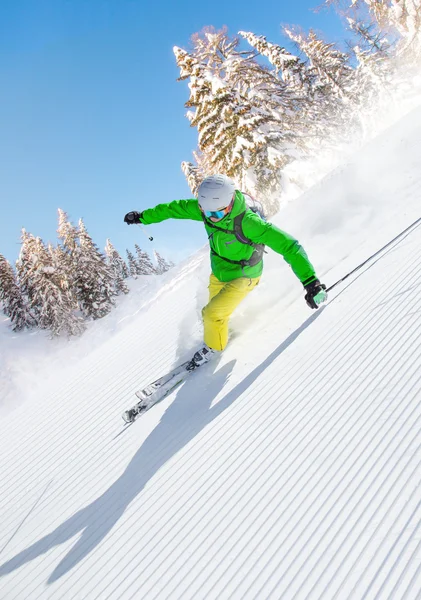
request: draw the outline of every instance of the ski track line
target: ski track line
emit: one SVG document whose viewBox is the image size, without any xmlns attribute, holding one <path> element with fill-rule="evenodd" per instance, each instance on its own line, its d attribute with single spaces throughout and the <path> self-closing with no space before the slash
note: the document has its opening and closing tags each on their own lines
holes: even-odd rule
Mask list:
<svg viewBox="0 0 421 600">
<path fill-rule="evenodd" d="M 300 492 L 302 492 L 302 489 L 305 488 L 308 482 L 304 482 L 301 489 L 296 494 L 285 508 L 285 511 L 293 504 Z M 291 492 L 293 488 L 297 485 L 298 482 L 296 482 L 293 487 L 289 489 L 287 494 L 279 500 L 282 502 L 286 499 Z M 313 488 L 309 490 L 309 495 L 313 490 Z M 329 468 L 327 468 L 326 472 L 328 472 Z M 321 453 L 326 449 L 324 448 Z M 310 482 L 311 480 L 311 476 L 309 480 Z M 223 562 L 223 559 L 221 559 L 221 562 Z"/>
<path fill-rule="evenodd" d="M 237 468 L 234 472 L 236 473 L 238 470 Z M 228 477 L 228 479 L 231 479 L 231 477 Z M 252 463 L 249 465 L 252 466 Z M 234 482 L 235 484 L 235 481 Z"/>
<path fill-rule="evenodd" d="M 93 364 L 88 371 L 84 369 L 83 374 L 67 389 L 64 399 L 71 396 L 80 389 L 80 380 L 85 381 L 88 377 L 88 386 L 92 385 L 93 388 L 97 387 L 97 383 L 91 382 L 89 376 L 95 373 L 97 377 L 108 372 L 108 368 L 105 364 L 98 367 L 97 359 L 92 358 Z M 41 405 L 38 414 L 46 419 L 51 420 L 51 410 L 48 401 L 54 398 L 57 394 L 57 389 L 54 389 Z M 29 442 L 36 440 L 38 435 L 44 431 L 45 425 L 42 419 L 37 431 L 31 430 L 31 437 L 25 441 Z M 138 332 L 133 332 L 133 343 L 130 349 L 130 354 L 132 354 L 135 347 L 139 346 L 139 336 Z M 16 421 L 16 429 L 11 431 L 12 438 L 15 439 L 23 422 Z M 150 367 L 150 357 L 145 355 L 141 364 L 146 371 L 149 364 Z M 148 339 L 142 341 L 142 345 L 148 344 L 155 337 L 152 331 Z M 139 379 L 136 374 L 132 374 L 132 377 L 127 387 L 131 384 L 135 385 L 135 381 Z M 113 391 L 121 391 L 121 382 L 117 382 Z M 9 454 L 4 455 L 6 459 L 13 455 L 13 450 L 10 450 Z M 167 326 L 172 320 L 172 317 L 165 322 L 164 326 Z M 125 349 L 124 355 L 127 351 L 127 344 L 126 342 L 121 354 Z M 113 347 L 115 352 L 120 349 Z M 113 353 L 113 359 L 115 359 L 114 351 Z M 28 420 L 30 420 L 30 416 L 27 416 Z M 27 454 L 31 454 L 29 450 Z"/>
<path fill-rule="evenodd" d="M 411 600 L 414 596 L 415 592 L 412 590 L 417 580 L 419 584 L 419 578 L 421 571 L 421 565 L 419 564 L 417 568 L 406 589 L 403 591 L 402 600 Z M 416 548 L 411 556 L 411 561 L 418 556 L 421 550 L 421 542 L 418 542 Z M 421 593 L 421 588 L 417 595 L 417 599 L 420 597 Z"/>
<path fill-rule="evenodd" d="M 387 598 L 390 600 L 396 598 L 397 591 L 415 556 L 416 556 L 416 552 L 412 552 L 408 561 L 407 554 L 410 544 L 416 536 L 419 537 L 419 532 L 421 528 L 421 520 L 419 519 L 415 527 L 414 527 L 411 535 L 406 542 L 385 580 L 387 583 L 392 574 L 400 561 L 405 557 L 405 561 L 398 579 Z M 376 595 L 375 599 L 379 599 L 383 586 Z M 416 508 L 421 507 L 421 499 Z M 409 526 L 410 520 L 405 528 Z M 417 547 L 421 544 L 419 543 Z"/>
<path fill-rule="evenodd" d="M 377 526 L 375 528 L 354 562 L 349 570 L 342 579 L 342 587 L 349 578 L 371 543 L 372 543 L 379 532 L 380 532 L 386 518 L 395 507 L 393 502 L 389 507 Z M 323 589 L 323 593 L 326 593 L 334 578 L 347 563 L 347 560 L 350 559 L 356 545 L 364 535 L 366 532 L 363 530 L 348 551 L 335 572 L 332 576 L 327 586 Z M 401 471 L 397 478 L 392 482 L 389 490 L 382 501 L 378 505 L 379 510 L 385 503 L 386 498 L 391 492 L 405 471 Z M 411 483 L 412 477 L 416 472 L 416 469 L 419 468 L 419 463 L 415 469 L 397 494 L 395 501 L 398 499 L 400 494 L 407 485 Z M 322 578 L 326 570 L 330 567 L 330 563 L 319 576 L 317 580 L 309 592 L 308 597 L 310 596 L 316 586 Z M 364 573 L 368 571 L 371 566 L 374 556 L 372 556 L 370 562 L 365 566 Z M 384 543 L 393 528 L 393 525 L 387 534 L 384 535 L 380 545 Z M 338 589 L 333 598 L 338 598 L 340 594 L 345 593 Z M 410 446 L 417 437 L 417 432 L 409 444 Z M 366 527 L 376 515 L 374 512 L 366 526 Z M 352 590 L 347 597 L 351 598 L 354 590 Z M 406 504 L 402 509 L 400 515 L 406 508 Z M 413 455 L 408 462 L 408 466 L 413 458 Z M 361 575 L 359 581 L 364 578 Z M 343 547 L 341 546 L 337 551 L 337 552 Z M 416 449 L 418 451 L 421 446 Z M 408 446 L 406 451 L 408 451 L 409 446 Z"/>
<path fill-rule="evenodd" d="M 76 383 L 74 387 L 78 386 L 77 385 Z M 383 254 L 381 258 L 384 256 Z M 377 261 L 376 260 L 376 262 L 377 262 Z M 136 335 L 137 335 L 137 334 L 136 333 Z M 93 371 L 92 370 L 92 372 L 93 372 Z M 52 395 L 53 395 L 53 394 L 52 393 Z"/>
<path fill-rule="evenodd" d="M 312 571 L 311 571 L 307 574 L 307 578 L 306 579 L 309 577 L 314 569 L 317 565 L 315 565 L 312 570 Z M 322 577 L 324 572 L 322 572 L 323 573 L 319 576 L 319 580 Z M 301 584 L 304 585 L 305 581 Z M 327 590 L 328 589 L 323 590 L 326 592 Z M 310 591 L 313 591 L 313 587 L 312 590 Z M 346 558 L 348 558 L 347 556 Z M 328 568 L 327 566 L 326 568 Z"/>
<path fill-rule="evenodd" d="M 329 412 L 329 409 L 326 411 Z M 342 418 L 342 417 L 343 416 L 339 417 Z M 297 446 L 298 448 L 298 443 Z M 315 424 L 316 424 L 316 423 L 315 422 Z M 317 434 L 316 433 L 316 435 L 317 435 Z M 301 456 L 301 455 L 300 454 L 300 456 Z"/>
<path fill-rule="evenodd" d="M 69 444 L 62 446 L 62 451 L 69 450 L 73 450 L 79 440 L 84 440 L 91 432 L 96 430 L 109 420 L 109 415 L 115 413 L 115 408 L 110 406 L 109 411 L 104 413 L 100 412 L 102 419 L 88 420 L 86 418 L 82 420 L 82 416 L 86 413 L 86 406 L 79 405 L 79 410 L 75 413 L 86 426 L 80 426 L 74 439 L 71 436 L 71 431 L 67 438 Z M 43 420 L 40 425 L 39 430 L 35 432 L 30 440 L 25 440 L 26 443 L 31 442 L 28 446 L 27 454 L 23 456 L 22 461 L 27 462 L 28 458 L 32 459 L 37 462 L 40 461 L 43 455 L 50 457 L 51 446 L 56 440 L 62 443 L 67 439 L 62 437 L 60 427 L 53 431 L 51 437 L 38 447 L 34 443 L 37 437 L 45 438 L 41 431 L 46 428 Z M 104 395 L 104 399 L 114 397 L 117 393 L 121 394 L 121 388 L 117 383 L 115 388 L 110 390 Z M 131 381 L 125 386 L 130 388 L 130 398 L 133 399 L 134 395 L 133 388 L 134 390 L 136 376 L 134 374 Z M 45 407 L 45 420 L 51 420 L 51 411 L 46 402 Z M 21 478 L 16 480 L 17 487 L 22 480 L 28 487 L 32 480 L 25 481 L 25 474 L 23 472 Z M 65 406 L 71 404 L 67 400 L 72 395 L 72 389 L 67 396 L 63 399 Z M 10 469 L 9 473 L 2 474 L 2 478 L 16 473 L 14 469 Z M 95 396 L 95 391 L 96 385 L 92 382 L 92 396 Z M 149 362 L 145 356 L 144 365 L 145 370 Z M 32 444 L 36 446 L 36 452 L 31 452 Z M 79 383 L 79 380 L 73 387 L 76 392 Z M 33 479 L 39 481 L 39 472 Z M 7 496 L 3 498 L 4 503 L 9 501 Z M 64 419 L 67 414 L 63 413 L 60 418 Z M 9 453 L 12 454 L 15 448 Z M 55 392 L 52 397 L 56 396 Z"/>
<path fill-rule="evenodd" d="M 268 502 L 272 502 L 274 501 L 276 496 L 277 496 L 277 488 L 272 486 L 273 490 L 272 489 L 270 485 L 269 484 L 269 488 L 268 495 L 271 490 L 273 494 L 273 497 L 270 497 L 270 496 L 266 499 L 266 495 L 265 497 L 264 493 L 265 490 L 262 491 L 260 495 L 263 495 L 263 500 L 267 500 L 267 503 Z M 258 533 L 260 531 L 259 528 L 260 521 L 264 522 L 263 523 L 262 527 L 265 523 L 265 515 L 263 512 L 259 517 L 259 522 L 253 521 L 253 530 L 257 530 Z M 218 571 L 219 574 L 219 569 L 223 564 L 227 564 L 225 562 L 226 555 L 225 557 L 220 558 L 220 562 L 216 564 L 214 564 L 214 571 Z M 255 495 L 253 498 L 254 502 L 255 501 L 253 506 L 249 507 L 251 512 L 252 511 L 258 507 L 259 505 L 260 498 Z M 280 503 L 288 497 L 291 493 L 293 488 L 288 489 L 287 493 L 285 493 L 285 488 L 281 488 L 285 495 L 280 499 Z M 233 548 L 229 548 L 227 551 L 228 556 Z M 286 508 L 290 507 L 293 501 L 292 499 L 289 504 L 288 504 Z M 234 529 L 234 534 L 235 532 L 235 523 L 231 523 L 233 524 L 231 525 Z M 212 558 L 208 558 L 208 562 L 212 564 Z M 239 521 L 241 517 L 245 518 L 241 514 L 238 518 Z M 200 557 L 199 558 L 199 563 L 202 558 L 204 557 L 202 556 Z M 298 482 L 297 481 L 293 487 L 295 487 L 296 486 Z M 299 490 L 299 492 L 295 495 L 297 496 L 301 490 Z M 217 553 L 217 550 L 214 555 L 214 557 Z M 251 531 L 250 533 L 250 537 L 252 535 Z M 265 485 L 266 481 L 262 484 Z M 281 504 L 277 505 L 281 507 Z M 303 484 L 304 488 L 305 484 Z M 174 583 L 174 581 L 171 582 Z M 190 586 L 189 589 L 191 589 Z M 253 484 L 255 483 L 254 481 Z M 313 491 L 312 489 L 311 492 Z M 233 538 L 235 537 L 234 535 Z M 234 540 L 233 543 L 234 545 Z"/>
<path fill-rule="evenodd" d="M 366 533 L 365 529 L 370 523 L 373 518 L 376 514 L 374 512 L 365 525 L 365 527 L 353 542 L 334 574 L 330 579 L 328 583 L 323 589 L 322 594 L 318 597 L 323 598 L 328 591 L 334 580 L 335 575 L 338 575 L 340 570 L 346 562 L 351 556 L 355 546 L 359 541 L 361 536 Z M 339 552 L 349 541 L 345 536 L 340 545 L 335 551 L 335 553 L 330 561 L 323 569 L 313 586 L 306 595 L 306 598 L 311 598 L 314 593 L 316 587 L 327 571 Z M 391 487 L 381 500 L 380 500 L 377 508 L 379 509 L 384 505 L 389 493 L 397 483 L 404 472 L 413 459 L 414 455 L 411 455 L 407 463 L 394 481 L 392 481 Z M 298 589 L 293 597 L 299 597 L 299 594 L 309 578 L 319 565 L 320 557 L 306 577 L 304 581 Z M 389 471 L 388 475 L 381 483 L 379 487 L 373 495 L 370 501 L 373 501 L 388 479 L 393 471 Z M 345 521 L 339 529 L 335 530 L 335 539 L 330 542 L 336 542 L 341 531 L 347 525 Z M 417 438 L 419 433 L 417 431 L 414 436 L 405 448 L 405 452 L 408 452 L 410 447 Z M 373 484 L 375 480 L 373 480 L 370 485 L 370 486 L 359 499 L 357 506 L 364 498 Z M 395 469 L 404 456 L 400 456 L 392 468 Z M 364 515 L 364 511 L 372 508 L 369 502 L 366 508 L 363 511 L 360 515 L 361 519 Z M 413 414 L 418 407 L 416 406 L 413 412 L 409 415 L 405 421 L 405 424 L 413 415 Z M 341 580 L 343 586 L 345 581 L 349 578 L 349 571 L 346 576 Z M 332 598 L 337 598 L 339 593 L 346 593 L 338 590 Z M 386 466 L 387 465 L 383 465 L 382 469 L 377 473 L 376 478 L 377 478 Z M 409 478 L 399 492 L 401 492 L 410 481 Z M 416 448 L 416 453 L 421 449 L 421 445 Z M 398 445 L 399 451 L 401 448 L 402 440 Z M 421 463 L 421 462 L 417 464 L 417 469 Z M 414 422 L 417 423 L 420 417 Z M 355 512 L 355 506 L 352 511 Z M 375 463 L 372 468 L 377 465 Z M 361 553 L 358 558 L 359 560 Z M 401 427 L 399 431 L 403 428 Z"/>
<path fill-rule="evenodd" d="M 419 493 L 416 487 L 412 491 L 406 503 L 402 507 L 386 534 L 384 535 L 382 540 L 378 545 L 376 549 L 376 553 L 392 534 L 394 527 L 398 527 L 398 523 L 404 516 L 408 509 L 408 506 L 413 504 L 416 501 Z M 397 493 L 396 497 L 392 500 L 390 505 L 383 517 L 380 523 L 383 524 L 394 508 L 394 503 L 398 501 L 400 493 L 411 483 L 411 479 L 416 475 L 417 471 L 420 467 L 420 463 L 418 463 L 412 471 L 409 477 L 402 488 Z M 373 564 L 373 558 L 377 555 L 374 554 L 365 569 L 362 576 L 358 578 L 352 590 L 348 595 L 348 598 L 356 597 L 355 596 L 357 588 L 368 574 L 368 570 Z M 405 525 L 396 538 L 392 547 L 388 552 L 382 564 L 386 561 L 391 554 L 394 546 L 398 544 L 406 531 L 407 525 Z M 370 537 L 370 542 L 374 540 L 375 533 L 380 532 L 380 524 L 376 528 L 374 532 Z M 366 597 L 370 590 L 371 586 L 365 588 L 364 596 Z M 368 542 L 356 560 L 359 560 L 368 545 Z M 339 589 L 336 593 L 335 598 L 339 596 Z M 355 565 L 352 565 L 351 573 Z M 391 484 L 394 488 L 395 483 Z M 347 575 L 345 579 L 349 578 L 347 573 Z"/>
<path fill-rule="evenodd" d="M 410 516 L 407 520 L 404 527 L 401 529 L 399 534 L 394 541 L 370 582 L 365 589 L 362 598 L 366 598 L 371 591 L 382 570 L 391 557 L 394 551 L 398 546 L 405 534 L 407 535 L 408 527 L 420 506 L 420 501 L 415 507 Z M 385 538 L 386 539 L 393 526 L 395 526 L 401 518 L 407 507 L 405 504 L 396 517 Z M 380 593 L 381 589 L 385 586 L 392 573 L 389 571 L 383 582 L 376 596 Z M 415 498 L 416 500 L 419 495 L 419 491 L 415 488 L 410 496 Z M 350 593 L 349 597 L 352 597 L 358 584 L 358 581 Z M 364 575 L 368 570 L 369 564 L 364 571 Z M 415 468 L 419 468 L 417 464 Z"/>
<path fill-rule="evenodd" d="M 282 504 L 282 509 L 283 507 L 284 512 L 292 505 L 293 505 L 298 495 L 302 490 L 306 488 L 307 482 L 305 482 L 302 487 L 296 495 L 290 500 L 289 504 L 285 508 L 282 503 L 285 500 L 285 498 L 281 498 L 279 507 Z M 301 504 L 297 507 L 295 511 L 299 510 L 300 507 L 311 493 L 316 486 L 317 486 L 318 482 L 317 481 L 315 486 L 308 491 L 307 496 L 302 500 Z M 341 463 L 341 467 L 334 474 L 331 479 L 332 479 L 336 476 L 337 472 L 340 472 L 343 465 Z M 250 556 L 253 555 L 254 549 L 253 551 L 253 547 L 250 551 Z M 352 455 L 351 451 L 349 455 L 345 460 L 346 461 Z M 254 540 L 252 541 L 256 543 L 256 547 L 258 545 L 258 541 Z M 268 541 L 266 537 L 264 541 Z M 329 471 L 329 467 L 326 471 L 327 472 Z M 309 480 L 311 480 L 311 475 Z M 289 537 L 287 536 L 285 540 Z M 239 569 L 240 570 L 241 566 Z"/>
<path fill-rule="evenodd" d="M 262 590 L 259 591 L 262 592 Z"/>
</svg>

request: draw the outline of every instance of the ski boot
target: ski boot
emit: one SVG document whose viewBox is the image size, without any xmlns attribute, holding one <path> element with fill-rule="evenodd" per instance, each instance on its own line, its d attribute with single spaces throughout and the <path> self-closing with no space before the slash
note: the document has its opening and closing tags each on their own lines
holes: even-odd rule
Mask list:
<svg viewBox="0 0 421 600">
<path fill-rule="evenodd" d="M 193 357 L 187 365 L 186 368 L 187 371 L 192 371 L 196 369 L 206 363 L 214 357 L 217 352 L 206 345 L 204 347 L 195 353 Z"/>
<path fill-rule="evenodd" d="M 123 420 L 127 423 L 133 423 L 138 415 L 142 412 L 142 409 L 138 409 L 137 407 L 133 407 L 123 412 L 122 416 Z"/>
</svg>

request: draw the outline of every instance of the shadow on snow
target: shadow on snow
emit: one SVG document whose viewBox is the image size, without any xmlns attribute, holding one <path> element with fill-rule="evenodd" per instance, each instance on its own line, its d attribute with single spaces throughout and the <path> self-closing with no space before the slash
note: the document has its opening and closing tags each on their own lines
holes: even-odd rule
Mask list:
<svg viewBox="0 0 421 600">
<path fill-rule="evenodd" d="M 212 401 L 222 389 L 232 370 L 235 360 L 217 370 L 217 363 L 211 363 L 205 367 L 204 371 L 193 374 L 176 393 L 176 397 L 163 416 L 161 421 L 150 434 L 133 457 L 122 475 L 100 496 L 90 504 L 81 509 L 50 533 L 0 566 L 0 576 L 4 576 L 68 540 L 81 531 L 80 537 L 50 575 L 47 583 L 53 583 L 73 568 L 92 552 L 114 527 L 126 509 L 160 468 L 196 436 L 203 429 L 234 403 L 277 357 L 281 355 L 316 318 L 323 312 L 323 308 L 310 317 L 275 349 L 268 357 L 230 391 L 215 405 L 211 407 Z"/>
</svg>

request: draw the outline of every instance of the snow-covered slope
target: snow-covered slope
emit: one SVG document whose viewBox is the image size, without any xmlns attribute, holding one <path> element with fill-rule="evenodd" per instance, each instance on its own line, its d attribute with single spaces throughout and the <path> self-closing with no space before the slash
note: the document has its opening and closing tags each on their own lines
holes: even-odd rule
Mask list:
<svg viewBox="0 0 421 600">
<path fill-rule="evenodd" d="M 70 346 L 68 367 L 63 369 L 64 351 L 24 373 L 24 398 L 15 409 L 11 400 L 1 418 L 0 599 L 12 599 L 247 598 L 362 598 L 421 598 L 421 506 L 419 486 L 421 467 L 421 310 L 421 227 L 417 227 L 332 293 L 327 307 L 311 314 L 303 301 L 300 286 L 278 256 L 270 253 L 260 288 L 250 296 L 233 319 L 233 341 L 219 361 L 192 375 L 181 388 L 122 433 L 121 411 L 133 403 L 135 390 L 188 357 L 200 339 L 200 308 L 206 300 L 207 258 L 205 250 L 179 268 L 159 289 L 147 290 L 136 308 L 131 299 L 120 311 L 118 323 L 107 336 L 86 337 Z M 417 109 L 365 148 L 361 153 L 280 213 L 276 222 L 299 237 L 328 286 L 421 216 L 421 111 Z M 35 380 L 32 392 L 27 378 Z"/>
</svg>

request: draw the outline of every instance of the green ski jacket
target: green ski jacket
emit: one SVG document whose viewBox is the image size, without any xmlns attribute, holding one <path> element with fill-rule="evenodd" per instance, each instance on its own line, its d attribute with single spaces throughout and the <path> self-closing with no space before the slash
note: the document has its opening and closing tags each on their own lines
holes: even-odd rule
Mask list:
<svg viewBox="0 0 421 600">
<path fill-rule="evenodd" d="M 261 276 L 263 268 L 263 260 L 252 266 L 244 266 L 227 262 L 224 258 L 236 261 L 248 260 L 255 251 L 254 247 L 238 241 L 233 231 L 234 227 L 234 218 L 245 211 L 242 223 L 243 234 L 255 244 L 262 244 L 282 255 L 300 281 L 305 285 L 317 279 L 314 269 L 302 247 L 297 240 L 271 223 L 265 221 L 258 215 L 248 208 L 243 195 L 240 191 L 236 191 L 232 212 L 214 225 L 229 231 L 225 232 L 213 228 L 202 216 L 197 199 L 179 200 L 164 204 L 160 204 L 150 209 L 146 209 L 141 215 L 140 221 L 146 225 L 161 222 L 169 218 L 203 221 L 208 235 L 211 252 L 211 266 L 213 274 L 221 281 L 228 282 L 241 277 L 254 278 Z"/>
</svg>

